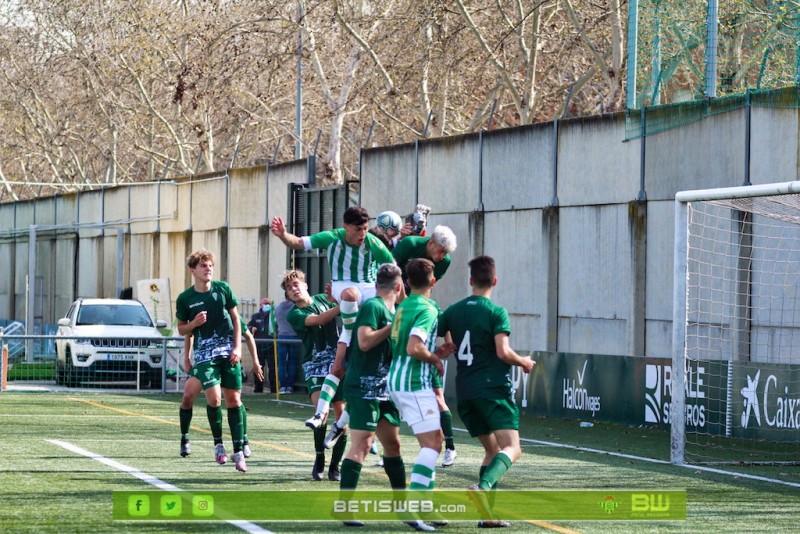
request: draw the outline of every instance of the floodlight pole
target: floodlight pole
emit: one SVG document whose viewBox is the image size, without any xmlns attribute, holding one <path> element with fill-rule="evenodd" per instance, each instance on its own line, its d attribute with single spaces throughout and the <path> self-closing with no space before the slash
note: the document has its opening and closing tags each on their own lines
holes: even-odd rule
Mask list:
<svg viewBox="0 0 800 534">
<path fill-rule="evenodd" d="M 637 106 L 637 99 L 636 90 L 637 78 L 638 30 L 638 0 L 630 0 L 629 4 L 628 15 L 627 60 L 627 66 L 626 105 L 627 109 L 635 109 Z"/>
<path fill-rule="evenodd" d="M 121 226 L 117 226 L 117 261 L 116 284 L 116 297 L 121 298 L 123 288 L 124 262 L 123 264 L 124 256 L 124 228 Z"/>
<path fill-rule="evenodd" d="M 30 225 L 29 230 L 28 270 L 26 309 L 26 319 L 25 332 L 27 336 L 33 335 L 34 318 L 35 310 L 35 301 L 36 293 L 35 289 L 36 283 L 36 242 L 37 230 L 36 225 Z M 33 362 L 33 340 L 29 338 L 25 342 L 26 347 L 25 352 L 27 362 Z"/>
<path fill-rule="evenodd" d="M 718 0 L 709 0 L 708 4 L 707 21 L 706 69 L 706 98 L 713 98 L 717 96 L 717 59 L 718 37 Z"/>
<path fill-rule="evenodd" d="M 303 32 L 302 28 L 303 18 L 303 6 L 302 2 L 298 1 L 297 8 L 297 13 L 299 29 L 298 34 L 297 59 L 296 70 L 297 70 L 296 91 L 296 98 L 295 131 L 296 136 L 295 145 L 295 159 L 302 159 L 302 102 L 303 96 L 302 73 Z"/>
</svg>

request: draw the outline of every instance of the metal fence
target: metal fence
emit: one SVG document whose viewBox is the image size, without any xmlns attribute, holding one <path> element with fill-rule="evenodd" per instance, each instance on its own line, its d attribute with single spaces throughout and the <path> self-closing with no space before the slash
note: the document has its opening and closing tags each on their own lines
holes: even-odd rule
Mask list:
<svg viewBox="0 0 800 534">
<path fill-rule="evenodd" d="M 38 385 L 47 388 L 62 387 L 66 389 L 109 388 L 127 391 L 148 391 L 166 393 L 181 393 L 189 373 L 183 368 L 184 340 L 182 336 L 166 336 L 160 339 L 147 339 L 93 336 L 23 335 L 8 335 L 0 326 L 0 345 L 3 354 L 0 362 L 1 390 L 10 382 Z M 256 339 L 256 345 L 271 344 L 301 344 L 301 340 Z M 268 368 L 279 368 L 271 362 L 263 362 L 266 384 Z M 62 346 L 71 340 L 78 349 L 69 352 Z M 295 376 L 302 380 L 302 370 L 298 360 Z M 27 351 L 33 350 L 32 358 L 27 358 Z M 250 357 L 258 358 L 257 354 Z"/>
</svg>

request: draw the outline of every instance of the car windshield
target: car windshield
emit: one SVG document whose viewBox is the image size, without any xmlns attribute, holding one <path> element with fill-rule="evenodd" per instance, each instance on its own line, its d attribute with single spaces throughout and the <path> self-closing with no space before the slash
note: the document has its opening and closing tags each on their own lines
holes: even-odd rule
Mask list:
<svg viewBox="0 0 800 534">
<path fill-rule="evenodd" d="M 84 305 L 80 308 L 77 321 L 77 325 L 107 325 L 136 326 L 153 327 L 152 321 L 147 311 L 143 306 L 115 305 L 99 304 L 101 305 Z"/>
</svg>

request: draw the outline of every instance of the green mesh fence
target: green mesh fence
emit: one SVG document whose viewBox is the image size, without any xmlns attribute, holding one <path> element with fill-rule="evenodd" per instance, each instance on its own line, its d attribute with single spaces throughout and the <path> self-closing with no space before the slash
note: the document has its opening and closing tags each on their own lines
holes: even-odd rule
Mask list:
<svg viewBox="0 0 800 534">
<path fill-rule="evenodd" d="M 626 111 L 626 132 L 625 139 L 629 140 L 652 135 L 671 129 L 682 127 L 701 120 L 708 117 L 743 108 L 747 104 L 748 92 L 709 99 L 702 99 L 685 102 L 646 107 L 643 114 L 642 109 L 630 109 Z M 800 94 L 798 85 L 774 90 L 749 91 L 750 107 L 777 108 L 800 108 Z"/>
<path fill-rule="evenodd" d="M 717 0 L 716 25 L 709 9 L 710 0 L 634 0 L 630 3 L 638 14 L 636 43 L 629 43 L 629 56 L 635 52 L 635 80 L 627 80 L 634 83 L 635 99 L 629 94 L 628 107 L 633 108 L 744 93 L 748 90 L 768 89 L 800 84 L 800 0 Z"/>
<path fill-rule="evenodd" d="M 797 107 L 797 86 L 800 82 L 800 0 L 631 0 L 632 13 L 637 13 L 636 38 L 627 44 L 630 67 L 628 74 L 628 114 L 626 138 L 630 139 L 659 132 L 693 123 L 707 116 L 743 108 L 749 91 L 751 105 L 759 107 Z M 645 110 L 643 121 L 642 106 Z"/>
</svg>

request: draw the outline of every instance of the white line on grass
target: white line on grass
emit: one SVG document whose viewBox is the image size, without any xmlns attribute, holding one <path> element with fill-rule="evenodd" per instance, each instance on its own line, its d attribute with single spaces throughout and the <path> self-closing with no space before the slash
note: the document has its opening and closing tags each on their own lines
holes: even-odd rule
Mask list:
<svg viewBox="0 0 800 534">
<path fill-rule="evenodd" d="M 48 442 L 66 449 L 76 454 L 82 455 L 137 478 L 162 490 L 171 491 L 184 491 L 177 487 L 139 470 L 98 454 L 97 454 L 64 441 L 47 439 Z M 238 520 L 227 520 L 226 522 L 240 528 L 245 531 L 252 534 L 273 534 L 272 532 L 248 521 Z"/>
<path fill-rule="evenodd" d="M 762 476 L 735 472 L 702 466 L 690 465 L 686 464 L 682 465 L 675 465 L 668 461 L 613 452 L 571 445 L 524 438 L 520 437 L 520 441 L 522 442 L 592 453 L 651 463 L 667 465 L 712 473 L 759 481 L 800 488 L 800 483 L 796 483 Z M 312 405 L 293 401 L 273 400 L 275 402 L 282 402 L 299 406 L 312 407 Z M 458 428 L 454 427 L 455 430 L 467 433 L 466 429 Z"/>
<path fill-rule="evenodd" d="M 687 468 L 692 470 L 701 471 L 748 479 L 800 488 L 800 483 L 795 483 L 761 476 L 735 472 L 702 466 L 690 465 L 686 464 L 682 465 L 677 465 L 665 460 L 661 460 L 590 448 L 523 438 L 519 438 L 521 442 L 564 448 L 583 452 L 587 452 L 639 461 Z M 453 429 L 466 432 L 466 429 L 455 428 Z"/>
</svg>

